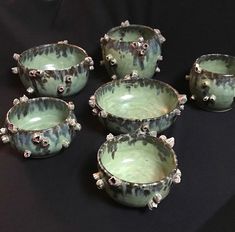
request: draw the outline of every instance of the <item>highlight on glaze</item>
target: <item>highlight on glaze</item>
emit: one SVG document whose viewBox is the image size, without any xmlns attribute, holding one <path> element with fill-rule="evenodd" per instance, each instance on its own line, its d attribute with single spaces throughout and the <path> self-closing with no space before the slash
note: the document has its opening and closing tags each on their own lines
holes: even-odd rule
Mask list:
<svg viewBox="0 0 235 232">
<path fill-rule="evenodd" d="M 93 174 L 98 189 L 104 189 L 112 199 L 122 204 L 133 207 L 143 207 L 147 206 L 151 210 L 157 207 L 158 205 L 169 193 L 172 183 L 180 183 L 181 177 L 181 173 L 178 167 L 177 159 L 175 153 L 172 148 L 174 144 L 171 142 L 175 139 L 162 136 L 158 138 L 152 135 L 149 131 L 140 130 L 136 133 L 132 134 L 123 134 L 118 136 L 108 135 L 105 143 L 103 143 L 98 151 L 97 157 L 98 163 L 98 172 Z"/>
<path fill-rule="evenodd" d="M 79 47 L 68 43 L 68 41 L 61 41 L 57 43 L 38 46 L 27 50 L 20 54 L 14 54 L 13 57 L 17 62 L 17 67 L 12 67 L 12 72 L 15 74 L 19 74 L 21 81 L 29 94 L 35 93 L 36 95 L 43 96 L 49 96 L 58 97 L 69 96 L 77 93 L 86 85 L 90 71 L 94 69 L 94 63 L 91 57 L 87 55 L 86 51 Z"/>
<path fill-rule="evenodd" d="M 159 29 L 153 29 L 149 27 L 143 25 L 139 25 L 129 24 L 129 21 L 124 21 L 119 27 L 115 27 L 108 31 L 100 40 L 102 52 L 103 59 L 100 63 L 105 66 L 112 79 L 118 79 L 123 78 L 128 75 L 134 70 L 139 73 L 137 74 L 144 78 L 151 78 L 155 72 L 159 72 L 160 70 L 157 64 L 157 62 L 162 60 L 161 51 L 161 45 L 165 40 L 161 33 Z"/>
<path fill-rule="evenodd" d="M 154 131 L 161 132 L 169 127 L 181 113 L 187 100 L 186 95 L 180 95 L 177 91 L 167 84 L 156 80 L 148 79 L 140 79 L 131 77 L 127 79 L 114 80 L 101 86 L 101 87 L 97 89 L 95 93 L 90 97 L 89 104 L 91 106 L 93 115 L 97 115 L 100 121 L 113 133 L 127 133 L 134 132 L 143 126 L 148 127 L 150 131 Z"/>
<path fill-rule="evenodd" d="M 196 60 L 191 69 L 190 74 L 186 76 L 186 79 L 189 80 L 189 85 L 191 93 L 191 99 L 200 107 L 207 110 L 212 111 L 218 111 L 223 112 L 231 109 L 234 103 L 235 91 L 235 57 L 223 54 L 207 54 L 203 55 Z"/>
<path fill-rule="evenodd" d="M 1 139 L 3 143 L 8 143 L 8 142 L 26 158 L 30 157 L 35 158 L 44 158 L 52 155 L 64 148 L 67 148 L 70 144 L 77 131 L 81 130 L 81 126 L 77 121 L 74 112 L 74 104 L 71 102 L 66 102 L 56 98 L 44 97 L 29 99 L 25 95 L 18 99 L 14 99 L 13 104 L 14 106 L 8 111 L 5 122 L 5 127 L 0 130 Z"/>
</svg>

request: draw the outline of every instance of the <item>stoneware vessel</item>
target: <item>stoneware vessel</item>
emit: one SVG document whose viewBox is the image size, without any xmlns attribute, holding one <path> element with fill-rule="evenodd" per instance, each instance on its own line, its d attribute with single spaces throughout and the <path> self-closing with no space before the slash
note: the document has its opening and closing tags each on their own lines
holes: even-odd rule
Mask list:
<svg viewBox="0 0 235 232">
<path fill-rule="evenodd" d="M 98 158 L 98 172 L 93 174 L 96 184 L 99 189 L 105 189 L 109 196 L 119 203 L 129 206 L 136 207 L 143 207 L 147 206 L 151 209 L 156 208 L 161 201 L 168 195 L 172 183 L 179 183 L 181 179 L 181 173 L 177 166 L 177 161 L 175 153 L 172 148 L 174 144 L 174 138 L 167 139 L 164 135 L 157 138 L 155 132 L 147 133 L 143 131 L 139 131 L 138 133 L 130 134 L 123 134 L 115 137 L 111 133 L 107 137 L 107 141 L 102 145 L 98 151 L 97 160 Z"/>
<path fill-rule="evenodd" d="M 60 97 L 69 96 L 77 93 L 86 85 L 89 75 L 89 71 L 94 69 L 93 64 L 94 64 L 92 58 L 87 55 L 86 51 L 79 47 L 68 43 L 67 41 L 63 41 L 56 43 L 43 45 L 29 49 L 20 54 L 14 54 L 13 57 L 17 62 L 17 67 L 12 68 L 12 73 L 19 74 L 21 81 L 29 94 L 34 93 L 40 96 L 47 96 Z"/>
<path fill-rule="evenodd" d="M 177 116 L 181 114 L 187 99 L 186 95 L 180 95 L 176 90 L 166 83 L 152 79 L 143 79 L 132 78 L 128 79 L 114 80 L 103 85 L 90 97 L 89 104 L 92 108 L 92 113 L 98 116 L 99 120 L 106 126 L 108 130 L 114 133 L 130 133 L 135 131 L 143 126 L 148 127 L 150 131 L 155 131 L 160 132 L 168 128 L 175 120 Z"/>
<path fill-rule="evenodd" d="M 161 44 L 166 40 L 161 34 L 160 29 L 153 29 L 149 27 L 142 25 L 130 25 L 128 21 L 125 21 L 118 27 L 113 28 L 104 35 L 101 39 L 101 46 L 103 59 L 100 64 L 104 64 L 109 74 L 113 79 L 122 78 L 127 75 L 130 75 L 133 71 L 138 72 L 138 75 L 144 78 L 151 78 L 155 72 L 160 72 L 157 63 L 158 61 L 162 60 L 161 51 Z"/>
<path fill-rule="evenodd" d="M 81 125 L 78 123 L 74 114 L 74 104 L 71 102 L 66 102 L 56 98 L 44 97 L 29 99 L 25 96 L 13 101 L 14 106 L 7 112 L 5 123 L 5 127 L 0 129 L 1 139 L 3 143 L 8 143 L 8 142 L 26 158 L 30 157 L 35 158 L 42 158 L 50 156 L 61 150 L 63 148 L 67 148 L 75 134 L 75 132 L 81 130 Z"/>
<path fill-rule="evenodd" d="M 191 69 L 190 74 L 185 77 L 189 80 L 190 90 L 192 94 L 191 99 L 194 100 L 197 105 L 205 110 L 222 112 L 231 109 L 233 105 L 235 94 L 235 57 L 227 55 L 221 54 L 206 54 L 208 55 L 203 55 L 196 60 Z"/>
</svg>

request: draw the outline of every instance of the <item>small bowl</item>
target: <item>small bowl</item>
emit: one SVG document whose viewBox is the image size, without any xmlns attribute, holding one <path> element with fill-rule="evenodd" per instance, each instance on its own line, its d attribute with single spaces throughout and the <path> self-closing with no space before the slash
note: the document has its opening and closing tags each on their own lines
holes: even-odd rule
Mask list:
<svg viewBox="0 0 235 232">
<path fill-rule="evenodd" d="M 1 139 L 3 143 L 10 143 L 14 148 L 23 154 L 25 158 L 31 157 L 32 158 L 42 158 L 50 156 L 61 150 L 63 148 L 67 148 L 75 134 L 75 132 L 81 129 L 81 125 L 77 121 L 73 111 L 75 105 L 71 102 L 67 103 L 59 99 L 54 98 L 44 97 L 29 99 L 25 96 L 24 96 L 19 99 L 15 99 L 13 102 L 14 106 L 7 112 L 5 123 L 5 128 L 1 128 L 0 131 Z"/>
<path fill-rule="evenodd" d="M 101 122 L 113 133 L 129 133 L 134 132 L 143 126 L 147 127 L 151 131 L 155 131 L 160 132 L 168 128 L 175 120 L 184 108 L 184 105 L 187 100 L 186 95 L 181 95 L 173 88 L 169 85 L 160 81 L 151 79 L 137 79 L 133 78 L 128 80 L 129 79 L 114 80 L 103 85 L 97 89 L 94 95 L 90 97 L 89 104 L 93 109 L 92 110 L 93 114 L 98 116 Z"/>
<path fill-rule="evenodd" d="M 158 61 L 162 60 L 161 51 L 161 44 L 166 40 L 161 34 L 160 29 L 153 29 L 149 27 L 142 25 L 130 25 L 128 21 L 125 21 L 118 27 L 113 28 L 104 35 L 101 39 L 101 45 L 103 60 L 100 64 L 104 64 L 109 74 L 113 79 L 122 78 L 126 76 L 126 75 L 130 75 L 133 71 L 139 73 L 137 74 L 143 78 L 152 78 L 155 72 L 160 72 L 160 70 L 157 66 Z"/>
<path fill-rule="evenodd" d="M 227 55 L 221 54 L 206 54 L 198 58 L 193 65 L 189 75 L 185 76 L 189 81 L 190 90 L 192 94 L 191 99 L 194 100 L 197 105 L 203 109 L 210 111 L 221 112 L 226 111 L 231 109 L 233 105 L 235 94 L 235 57 Z"/>
<path fill-rule="evenodd" d="M 94 69 L 92 60 L 83 49 L 77 46 L 70 44 L 66 41 L 56 43 L 43 45 L 29 49 L 20 54 L 14 54 L 13 57 L 17 62 L 17 67 L 12 68 L 12 72 L 15 74 L 19 74 L 21 81 L 29 94 L 35 93 L 37 95 L 42 96 L 63 97 L 72 95 L 77 93 L 86 85 L 89 75 L 89 71 Z"/>
<path fill-rule="evenodd" d="M 177 161 L 175 153 L 172 148 L 174 144 L 174 138 L 167 139 L 165 136 L 156 137 L 150 133 L 139 131 L 138 133 L 132 134 L 125 134 L 114 137 L 111 133 L 107 137 L 107 141 L 102 145 L 98 151 L 97 160 L 98 158 L 98 172 L 93 174 L 96 184 L 99 189 L 105 189 L 109 196 L 116 201 L 124 205 L 134 207 L 143 207 L 147 206 L 151 209 L 156 208 L 161 201 L 168 195 L 172 183 L 179 183 L 181 179 L 181 173 L 177 166 Z"/>
</svg>

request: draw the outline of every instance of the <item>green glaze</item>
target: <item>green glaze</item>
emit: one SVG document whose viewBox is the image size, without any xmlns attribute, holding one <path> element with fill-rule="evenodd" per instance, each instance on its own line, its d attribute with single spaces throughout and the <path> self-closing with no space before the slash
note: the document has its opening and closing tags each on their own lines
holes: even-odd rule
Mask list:
<svg viewBox="0 0 235 232">
<path fill-rule="evenodd" d="M 151 88 L 147 85 L 142 87 L 139 85 L 135 87 L 129 82 L 123 83 L 115 88 L 114 91 L 107 91 L 106 93 L 102 94 L 97 93 L 100 97 L 97 98 L 97 102 L 101 108 L 105 109 L 105 111 L 110 113 L 119 117 L 130 118 L 142 120 L 143 119 L 150 118 L 159 117 L 173 110 L 178 104 L 178 100 L 177 95 L 172 92 L 160 91 L 162 90 L 156 91 L 156 88 Z"/>
<path fill-rule="evenodd" d="M 64 148 L 68 147 L 71 142 L 76 130 L 80 130 L 80 124 L 77 123 L 73 110 L 74 106 L 72 102 L 67 103 L 61 100 L 54 98 L 46 98 L 48 97 L 29 99 L 24 96 L 22 98 L 14 100 L 14 105 L 8 112 L 6 118 L 6 128 L 1 128 L 1 138 L 3 142 L 8 142 L 26 157 L 41 158 L 47 157 L 52 155 Z"/>
<path fill-rule="evenodd" d="M 158 203 L 168 195 L 172 182 L 179 183 L 180 181 L 180 172 L 177 168 L 177 162 L 175 154 L 171 146 L 167 143 L 167 139 L 157 138 L 147 133 L 140 132 L 131 135 L 127 134 L 116 136 L 116 137 L 108 135 L 107 140 L 100 148 L 98 152 L 98 166 L 99 172 L 93 175 L 97 181 L 96 183 L 98 188 L 104 188 L 111 198 L 124 205 L 136 207 L 143 207 L 148 205 L 150 209 L 157 206 Z"/>
<path fill-rule="evenodd" d="M 126 133 L 133 132 L 140 128 L 142 125 L 149 127 L 150 131 L 162 131 L 169 127 L 180 113 L 183 108 L 181 105 L 185 103 L 186 99 L 184 95 L 179 95 L 176 90 L 164 83 L 156 80 L 146 79 L 139 79 L 125 80 L 116 80 L 103 85 L 99 88 L 91 98 L 89 102 L 93 109 L 93 113 L 98 114 L 99 118 L 104 125 L 106 125 L 109 130 L 115 133 Z M 181 101 L 182 96 L 184 96 L 185 101 Z"/>
<path fill-rule="evenodd" d="M 22 64 L 30 69 L 47 70 L 58 70 L 70 68 L 71 66 L 75 66 L 80 63 L 85 59 L 86 55 L 85 53 L 80 53 L 79 49 L 78 51 L 71 52 L 67 52 L 67 56 L 59 56 L 59 58 L 57 53 L 56 55 L 56 52 L 49 53 L 47 54 L 43 53 L 40 55 L 35 56 L 32 60 L 30 59 L 22 59 Z M 22 54 L 23 57 L 26 54 Z"/>
<path fill-rule="evenodd" d="M 47 129 L 53 127 L 61 123 L 63 123 L 68 116 L 69 115 L 69 111 L 67 107 L 66 106 L 62 108 L 52 107 L 45 110 L 43 110 L 36 105 L 36 106 L 33 111 L 27 113 L 26 115 L 18 117 L 18 114 L 15 113 L 18 109 L 13 110 L 9 115 L 9 119 L 18 129 L 27 130 L 36 130 L 34 131 Z"/>
<path fill-rule="evenodd" d="M 54 96 L 58 97 L 69 96 L 78 93 L 86 84 L 88 79 L 89 71 L 93 69 L 93 61 L 82 48 L 64 42 L 58 42 L 60 43 L 43 45 L 29 49 L 19 55 L 15 53 L 14 57 L 17 61 L 18 67 L 11 70 L 15 73 L 19 73 L 21 81 L 29 93 L 35 93 L 40 96 Z"/>
<path fill-rule="evenodd" d="M 101 45 L 103 58 L 103 62 L 108 72 L 113 79 L 126 77 L 124 76 L 129 75 L 134 71 L 139 73 L 137 74 L 144 78 L 151 78 L 154 74 L 156 70 L 159 71 L 157 68 L 157 62 L 162 59 L 161 54 L 161 45 L 165 40 L 158 29 L 155 30 L 149 27 L 141 25 L 130 25 L 125 23 L 121 25 L 123 26 L 113 28 L 103 37 L 101 39 Z"/>
<path fill-rule="evenodd" d="M 235 73 L 235 60 L 233 61 L 229 61 L 229 62 L 231 62 L 229 65 L 228 63 L 228 60 L 222 58 L 224 57 L 218 57 L 218 55 L 217 54 L 217 59 L 214 60 L 212 55 L 210 56 L 211 60 L 209 59 L 204 60 L 200 61 L 200 67 L 205 70 L 209 72 L 218 73 L 218 74 L 227 75 L 234 75 Z"/>
<path fill-rule="evenodd" d="M 159 149 L 155 144 L 149 143 L 143 144 L 143 141 L 139 140 L 134 144 L 134 148 L 127 143 L 129 142 L 118 143 L 116 148 L 115 157 L 109 154 L 107 148 L 102 155 L 101 160 L 102 164 L 111 174 L 122 180 L 135 183 L 149 183 L 159 181 L 169 174 L 172 169 L 174 168 L 172 158 L 168 155 L 166 155 L 167 162 L 162 162 L 160 153 Z M 168 153 L 170 151 L 165 151 Z"/>
<path fill-rule="evenodd" d="M 192 94 L 191 98 L 195 101 L 198 106 L 204 109 L 211 111 L 226 111 L 232 108 L 234 100 L 235 94 L 235 57 L 230 56 L 221 54 L 208 54 L 200 57 L 196 60 L 190 72 L 189 78 L 189 82 L 190 90 Z"/>
</svg>

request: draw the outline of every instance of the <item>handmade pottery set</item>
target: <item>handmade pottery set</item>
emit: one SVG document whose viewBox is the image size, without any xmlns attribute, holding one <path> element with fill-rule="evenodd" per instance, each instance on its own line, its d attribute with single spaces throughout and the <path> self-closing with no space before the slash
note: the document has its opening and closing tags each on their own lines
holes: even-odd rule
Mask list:
<svg viewBox="0 0 235 232">
<path fill-rule="evenodd" d="M 157 133 L 161 132 L 171 126 L 183 109 L 187 99 L 186 95 L 181 95 L 170 85 L 152 78 L 155 72 L 159 72 L 158 61 L 162 60 L 161 51 L 161 46 L 165 39 L 159 30 L 141 25 L 130 25 L 127 20 L 118 27 L 113 28 L 101 38 L 101 46 L 103 58 L 102 63 L 113 80 L 98 88 L 89 100 L 92 112 L 109 131 L 119 135 L 108 134 L 105 141 L 101 146 L 97 153 L 98 171 L 93 176 L 99 189 L 105 189 L 109 196 L 118 202 L 128 206 L 156 208 L 159 203 L 168 195 L 172 183 L 180 183 L 181 173 L 178 167 L 176 155 L 172 148 L 174 144 L 174 138 L 167 138 L 163 135 L 157 138 Z M 13 73 L 18 74 L 28 94 L 34 93 L 41 97 L 29 99 L 26 95 L 13 101 L 13 106 L 6 114 L 5 127 L 0 129 L 2 143 L 9 143 L 27 158 L 42 158 L 50 156 L 69 146 L 77 131 L 81 131 L 81 125 L 76 121 L 73 102 L 66 102 L 58 98 L 76 94 L 86 85 L 90 70 L 94 69 L 92 60 L 82 48 L 69 44 L 66 40 L 57 43 L 38 46 L 13 56 L 17 63 L 17 67 L 12 68 Z M 232 107 L 235 92 L 234 88 L 235 58 L 227 55 L 211 54 L 202 56 L 196 60 L 188 76 L 192 98 L 198 105 L 204 109 L 216 111 L 225 111 Z"/>
</svg>

